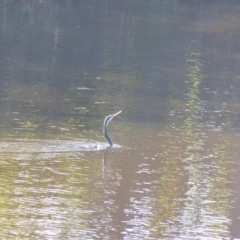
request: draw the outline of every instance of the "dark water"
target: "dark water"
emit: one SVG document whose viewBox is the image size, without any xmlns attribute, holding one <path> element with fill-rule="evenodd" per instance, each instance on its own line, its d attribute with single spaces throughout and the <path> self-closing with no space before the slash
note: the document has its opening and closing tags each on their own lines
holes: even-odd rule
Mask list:
<svg viewBox="0 0 240 240">
<path fill-rule="evenodd" d="M 239 162 L 240 122 L 240 1 L 119 1 L 115 0 L 89 1 L 8 1 L 0 2 L 0 193 L 0 239 L 7 239 L 203 239 L 209 240 L 230 239 L 240 239 L 240 201 L 239 182 L 240 166 Z M 108 127 L 116 147 L 109 149 L 102 133 L 102 123 L 105 116 L 123 110 Z"/>
</svg>

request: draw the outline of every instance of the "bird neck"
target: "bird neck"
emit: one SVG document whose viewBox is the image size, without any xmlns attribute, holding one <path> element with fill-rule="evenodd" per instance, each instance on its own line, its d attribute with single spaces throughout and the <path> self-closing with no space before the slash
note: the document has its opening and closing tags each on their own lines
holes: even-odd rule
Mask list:
<svg viewBox="0 0 240 240">
<path fill-rule="evenodd" d="M 108 134 L 106 125 L 104 128 L 104 135 L 106 139 L 107 139 L 110 146 L 113 146 L 113 143 L 111 139 Z"/>
</svg>

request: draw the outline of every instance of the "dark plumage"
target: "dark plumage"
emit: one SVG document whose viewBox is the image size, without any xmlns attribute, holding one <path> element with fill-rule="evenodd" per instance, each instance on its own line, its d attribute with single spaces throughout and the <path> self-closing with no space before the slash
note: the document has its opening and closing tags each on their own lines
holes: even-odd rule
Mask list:
<svg viewBox="0 0 240 240">
<path fill-rule="evenodd" d="M 111 139 L 108 134 L 107 129 L 107 127 L 109 123 L 115 116 L 119 115 L 122 111 L 120 111 L 116 113 L 108 116 L 104 119 L 103 128 L 103 132 L 106 139 L 107 139 L 110 146 L 113 146 L 113 143 Z"/>
</svg>

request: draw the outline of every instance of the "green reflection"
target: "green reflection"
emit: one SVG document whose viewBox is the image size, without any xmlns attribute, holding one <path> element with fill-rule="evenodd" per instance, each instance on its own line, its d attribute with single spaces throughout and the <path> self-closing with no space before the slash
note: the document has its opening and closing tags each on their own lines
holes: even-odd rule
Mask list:
<svg viewBox="0 0 240 240">
<path fill-rule="evenodd" d="M 237 149 L 237 145 L 234 137 L 222 128 L 215 128 L 209 124 L 209 111 L 206 111 L 207 103 L 201 100 L 200 95 L 203 81 L 202 70 L 203 66 L 200 53 L 191 52 L 187 56 L 188 79 L 186 83 L 187 88 L 186 101 L 182 102 L 172 100 L 172 106 L 173 110 L 169 119 L 169 126 L 163 136 L 161 143 L 162 147 L 161 151 L 163 166 L 158 170 L 161 174 L 159 181 L 163 187 L 159 191 L 157 200 L 154 202 L 155 216 L 152 224 L 154 237 L 173 235 L 177 227 L 179 230 L 179 236 L 188 232 L 188 236 L 194 236 L 195 232 L 199 229 L 209 236 L 229 237 L 228 227 L 231 210 L 231 203 L 234 196 L 229 184 L 233 182 L 234 170 L 233 156 Z M 223 222 L 218 222 L 220 218 Z M 232 122 L 232 119 L 226 122 Z"/>
</svg>

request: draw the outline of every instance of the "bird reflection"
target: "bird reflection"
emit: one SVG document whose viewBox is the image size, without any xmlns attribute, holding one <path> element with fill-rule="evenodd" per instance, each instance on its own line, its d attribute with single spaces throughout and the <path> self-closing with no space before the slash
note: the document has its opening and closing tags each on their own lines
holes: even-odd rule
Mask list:
<svg viewBox="0 0 240 240">
<path fill-rule="evenodd" d="M 109 148 L 105 149 L 103 157 L 103 160 L 102 171 L 106 173 L 106 172 L 110 172 L 110 168 L 108 164 L 107 163 L 107 158 L 110 151 L 111 153 L 111 147 L 107 147 Z"/>
</svg>

